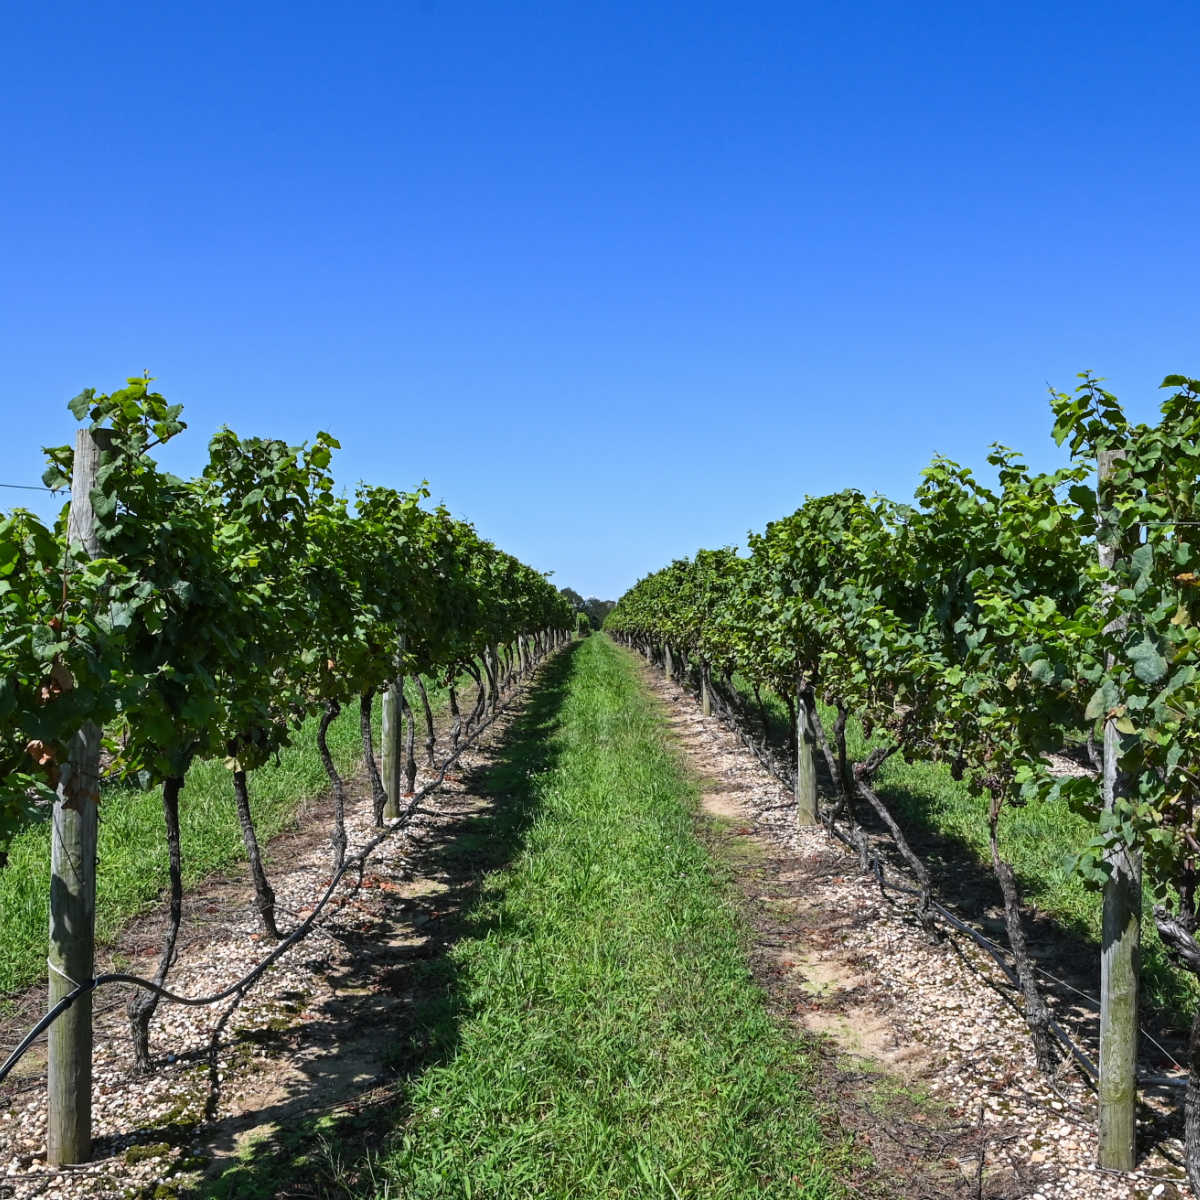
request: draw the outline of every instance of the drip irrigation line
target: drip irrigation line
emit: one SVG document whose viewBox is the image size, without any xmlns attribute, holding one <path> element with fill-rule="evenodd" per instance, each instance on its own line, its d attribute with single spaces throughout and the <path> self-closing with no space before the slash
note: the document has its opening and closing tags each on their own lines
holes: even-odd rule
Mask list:
<svg viewBox="0 0 1200 1200">
<path fill-rule="evenodd" d="M 935 899 L 929 898 L 928 907 L 944 922 L 969 937 L 993 958 L 1012 986 L 1020 988 L 1019 976 L 1006 959 L 1011 952 L 972 927 Z M 793 786 L 794 779 L 777 765 L 769 753 L 761 751 L 741 726 L 730 705 L 721 700 L 719 717 L 755 755 L 762 765 L 784 786 Z M 1088 1054 L 1076 1042 L 1056 1018 L 1051 1014 L 1047 1026 L 1094 1085 L 1099 1079 L 1099 1070 Z M 876 854 L 872 853 L 867 864 L 884 894 L 889 891 L 922 899 L 920 890 L 887 879 L 883 866 Z M 1098 999 L 1052 974 L 1039 966 L 1034 967 L 1038 974 L 1087 1000 L 1094 1009 L 1101 1008 Z M 1140 1082 L 1147 1085 L 1187 1088 L 1187 1080 L 1167 1075 L 1141 1075 Z M 857 853 L 859 847 L 831 821 L 822 822 L 828 832 Z M 1143 1028 L 1139 1027 L 1140 1034 L 1181 1070 L 1183 1066 Z"/>
<path fill-rule="evenodd" d="M 213 994 L 197 997 L 182 996 L 152 981 L 124 972 L 102 973 L 83 983 L 68 979 L 75 987 L 49 1010 L 28 1032 L 0 1067 L 1 1084 L 41 1035 L 81 997 L 110 984 L 123 983 L 152 992 L 164 1000 L 188 1007 L 208 1007 L 232 996 L 243 994 L 287 951 L 306 937 L 331 899 L 344 876 L 352 870 L 363 871 L 370 855 L 394 834 L 406 828 L 421 801 L 442 785 L 451 767 L 472 745 L 480 735 L 508 709 L 507 702 L 475 728 L 463 742 L 443 763 L 435 778 L 414 793 L 404 811 L 354 855 L 347 858 L 335 872 L 312 912 L 264 958 L 242 978 Z"/>
<path fill-rule="evenodd" d="M 1012 986 L 1019 989 L 1020 983 L 1016 970 L 1006 960 L 1006 953 L 1000 945 L 973 928 L 935 899 L 929 898 L 928 906 L 937 917 L 970 938 L 992 957 Z M 1099 1079 L 1098 1069 L 1083 1049 L 1079 1047 L 1055 1017 L 1050 1016 L 1048 1026 L 1072 1057 L 1094 1083 Z M 889 885 L 894 893 L 922 898 L 921 891 L 892 881 Z M 882 889 L 885 885 L 885 874 L 877 856 L 871 855 L 871 865 Z M 829 825 L 827 829 L 848 847 L 857 850 L 850 838 L 835 826 Z"/>
</svg>

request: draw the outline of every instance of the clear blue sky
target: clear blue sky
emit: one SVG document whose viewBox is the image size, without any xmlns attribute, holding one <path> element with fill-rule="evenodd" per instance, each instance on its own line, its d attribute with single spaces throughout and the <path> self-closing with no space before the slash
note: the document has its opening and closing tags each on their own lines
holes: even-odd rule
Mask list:
<svg viewBox="0 0 1200 1200">
<path fill-rule="evenodd" d="M 1085 367 L 1103 374 L 1137 416 L 1151 414 L 1164 373 L 1199 374 L 1200 129 L 1194 81 L 1200 5 L 1181 3 L 963 3 L 553 4 L 452 2 L 81 4 L 5 4 L 0 74 L 4 118 L 3 257 L 0 273 L 0 482 L 36 482 L 42 445 L 69 440 L 68 398 L 88 384 L 107 391 L 147 367 L 192 425 L 168 458 L 174 470 L 195 471 L 217 426 L 299 440 L 325 427 L 342 440 L 338 478 L 408 486 L 420 480 L 502 546 L 581 592 L 614 598 L 640 575 L 698 547 L 733 543 L 813 495 L 852 485 L 906 499 L 935 450 L 976 465 L 996 439 L 1051 465 L 1046 383 L 1065 389 Z M 0 506 L 33 499 L 38 495 L 3 491 Z"/>
</svg>

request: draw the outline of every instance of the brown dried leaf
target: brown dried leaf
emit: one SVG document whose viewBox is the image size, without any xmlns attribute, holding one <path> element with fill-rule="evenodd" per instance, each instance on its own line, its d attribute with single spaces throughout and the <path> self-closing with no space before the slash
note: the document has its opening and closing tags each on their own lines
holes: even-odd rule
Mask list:
<svg viewBox="0 0 1200 1200">
<path fill-rule="evenodd" d="M 56 659 L 50 673 L 50 677 L 52 684 L 56 685 L 60 693 L 65 693 L 73 690 L 75 686 L 75 681 L 72 673 L 60 659 Z"/>
<path fill-rule="evenodd" d="M 55 761 L 55 751 L 40 740 L 35 739 L 28 742 L 25 747 L 26 752 L 31 756 L 39 767 L 44 767 Z"/>
</svg>

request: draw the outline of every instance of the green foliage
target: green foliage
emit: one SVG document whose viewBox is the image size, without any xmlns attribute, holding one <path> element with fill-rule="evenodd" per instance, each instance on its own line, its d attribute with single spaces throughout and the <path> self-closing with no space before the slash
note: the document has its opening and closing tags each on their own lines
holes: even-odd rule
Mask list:
<svg viewBox="0 0 1200 1200">
<path fill-rule="evenodd" d="M 197 479 L 185 480 L 161 471 L 150 452 L 185 429 L 180 410 L 136 377 L 110 397 L 88 389 L 70 403 L 72 413 L 102 437 L 102 458 L 91 496 L 100 556 L 92 562 L 68 545 L 65 515 L 51 531 L 21 509 L 0 517 L 0 849 L 36 801 L 52 794 L 69 739 L 86 718 L 105 729 L 111 775 L 137 778 L 144 786 L 183 775 L 196 760 L 222 759 L 244 768 L 259 766 L 289 743 L 300 723 L 324 705 L 372 692 L 398 673 L 455 672 L 489 646 L 573 629 L 573 610 L 544 576 L 494 547 L 442 508 L 426 510 L 424 486 L 409 494 L 363 485 L 353 510 L 335 494 L 330 465 L 338 441 L 324 431 L 302 446 L 220 430 L 210 443 L 208 465 Z M 69 483 L 74 452 L 67 446 L 48 449 L 48 484 Z"/>
<path fill-rule="evenodd" d="M 643 579 L 620 600 L 606 626 L 643 647 L 671 644 L 787 697 L 805 685 L 861 717 L 864 725 L 908 758 L 947 759 L 997 821 L 1003 805 L 1060 799 L 1092 822 L 1071 860 L 1084 881 L 1095 887 L 1107 877 L 1106 852 L 1123 843 L 1142 847 L 1149 890 L 1157 900 L 1178 900 L 1196 921 L 1200 825 L 1195 796 L 1200 770 L 1200 578 L 1196 570 L 1200 463 L 1200 381 L 1169 375 L 1158 425 L 1135 425 L 1095 377 L 1084 375 L 1074 394 L 1053 394 L 1054 438 L 1070 450 L 1071 465 L 1053 473 L 1031 474 L 1013 452 L 997 445 L 990 456 L 999 484 L 986 488 L 968 470 L 939 456 L 924 472 L 911 506 L 849 492 L 808 499 L 795 513 L 750 536 L 750 556 L 729 567 L 729 586 L 712 591 L 711 552 L 703 551 Z M 1094 778 L 1058 779 L 1043 756 L 1066 741 L 1098 734 L 1105 720 L 1116 729 L 1127 794 L 1102 821 L 1100 786 Z M 1112 465 L 1098 492 L 1090 483 L 1099 458 Z M 1100 566 L 1097 548 L 1110 550 L 1113 566 Z"/>
</svg>

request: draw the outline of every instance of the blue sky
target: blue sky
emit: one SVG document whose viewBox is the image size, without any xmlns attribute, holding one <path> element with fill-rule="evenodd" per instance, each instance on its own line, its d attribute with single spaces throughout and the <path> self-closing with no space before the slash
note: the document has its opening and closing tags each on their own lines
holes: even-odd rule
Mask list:
<svg viewBox="0 0 1200 1200">
<path fill-rule="evenodd" d="M 36 482 L 42 445 L 71 437 L 65 402 L 85 385 L 107 391 L 147 367 L 192 426 L 165 457 L 174 470 L 197 471 L 216 427 L 299 440 L 327 428 L 342 440 L 337 478 L 407 486 L 421 481 L 503 547 L 583 593 L 614 597 L 642 574 L 698 547 L 735 543 L 811 495 L 851 486 L 906 499 L 934 451 L 980 465 L 992 440 L 1022 448 L 1037 467 L 1054 464 L 1045 388 L 1068 388 L 1083 368 L 1102 373 L 1136 416 L 1151 416 L 1164 373 L 1200 374 L 1194 283 L 1200 238 L 1200 126 L 1192 79 L 1200 6 L 1178 3 L 559 4 L 419 2 L 87 5 L 5 5 L 0 55 L 4 160 L 0 286 L 0 482 Z M 37 493 L 2 492 L 0 503 L 47 508 Z"/>
</svg>

